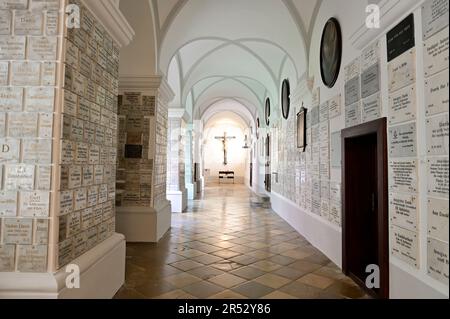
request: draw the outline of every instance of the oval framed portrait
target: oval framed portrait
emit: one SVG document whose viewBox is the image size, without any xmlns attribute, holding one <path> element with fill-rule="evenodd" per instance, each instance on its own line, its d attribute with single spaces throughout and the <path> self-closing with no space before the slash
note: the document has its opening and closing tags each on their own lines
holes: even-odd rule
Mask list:
<svg viewBox="0 0 450 319">
<path fill-rule="evenodd" d="M 281 99 L 281 105 L 283 118 L 287 120 L 289 118 L 290 106 L 290 84 L 288 79 L 285 79 L 282 84 Z"/>
<path fill-rule="evenodd" d="M 256 120 L 256 138 L 259 139 L 259 135 L 260 121 L 259 116 Z"/>
<path fill-rule="evenodd" d="M 337 19 L 333 18 L 330 18 L 325 25 L 323 30 L 320 49 L 320 65 L 322 81 L 327 87 L 332 88 L 336 82 L 340 71 L 342 56 L 342 37 L 340 25 Z"/>
<path fill-rule="evenodd" d="M 265 122 L 268 127 L 270 123 L 270 121 L 271 105 L 270 100 L 271 99 L 267 98 L 265 104 Z"/>
</svg>

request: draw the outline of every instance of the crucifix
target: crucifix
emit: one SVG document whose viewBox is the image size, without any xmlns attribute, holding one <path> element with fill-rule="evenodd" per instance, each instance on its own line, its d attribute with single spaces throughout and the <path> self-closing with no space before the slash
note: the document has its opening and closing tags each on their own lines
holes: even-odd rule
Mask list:
<svg viewBox="0 0 450 319">
<path fill-rule="evenodd" d="M 233 139 L 237 139 L 234 136 L 228 137 L 225 131 L 223 136 L 214 137 L 216 138 L 214 139 L 222 140 L 223 146 L 224 160 L 223 164 L 226 166 L 228 164 L 227 159 L 227 140 Z"/>
</svg>

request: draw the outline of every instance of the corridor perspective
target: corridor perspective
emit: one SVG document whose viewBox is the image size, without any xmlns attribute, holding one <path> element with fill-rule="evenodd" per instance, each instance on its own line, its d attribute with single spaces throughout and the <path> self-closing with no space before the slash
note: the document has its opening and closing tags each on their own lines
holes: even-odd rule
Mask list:
<svg viewBox="0 0 450 319">
<path fill-rule="evenodd" d="M 205 305 L 222 299 L 247 298 L 247 304 L 268 304 L 270 299 L 294 299 L 295 305 L 311 299 L 356 299 L 353 304 L 396 299 L 449 299 L 449 0 L 0 0 L 0 299 L 108 299 L 118 305 L 122 299 L 145 299 L 146 305 L 176 304 L 187 298 L 208 299 Z"/>
<path fill-rule="evenodd" d="M 205 298 L 226 299 L 264 298 L 269 299 L 324 299 L 369 298 L 364 292 L 333 263 L 268 207 L 270 203 L 252 193 L 248 188 L 242 185 L 214 185 L 206 188 L 203 197 L 190 203 L 186 213 L 173 215 L 172 229 L 156 244 L 127 244 L 126 277 L 124 285 L 114 298 L 150 298 L 179 299 Z"/>
</svg>

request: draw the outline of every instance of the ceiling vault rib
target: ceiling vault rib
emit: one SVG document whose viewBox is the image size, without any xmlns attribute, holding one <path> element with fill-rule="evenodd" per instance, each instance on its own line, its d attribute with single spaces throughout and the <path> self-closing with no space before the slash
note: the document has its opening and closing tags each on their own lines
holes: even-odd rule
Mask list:
<svg viewBox="0 0 450 319">
<path fill-rule="evenodd" d="M 302 39 L 303 39 L 303 43 L 305 48 L 309 48 L 310 44 L 310 39 L 308 38 L 308 34 L 305 26 L 295 6 L 292 2 L 291 0 L 282 0 L 282 1 L 286 7 L 292 18 L 297 26 L 297 27 Z M 304 54 L 307 60 L 308 62 L 308 54 Z"/>
</svg>

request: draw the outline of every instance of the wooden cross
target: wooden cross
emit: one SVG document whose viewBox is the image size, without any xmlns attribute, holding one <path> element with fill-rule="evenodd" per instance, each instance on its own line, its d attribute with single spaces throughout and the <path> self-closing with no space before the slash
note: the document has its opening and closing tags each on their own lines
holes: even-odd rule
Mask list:
<svg viewBox="0 0 450 319">
<path fill-rule="evenodd" d="M 229 137 L 227 135 L 225 131 L 223 136 L 214 137 L 216 138 L 214 139 L 218 139 L 222 140 L 223 146 L 224 160 L 223 164 L 226 166 L 228 164 L 227 159 L 227 140 L 231 139 L 235 139 L 237 138 L 233 136 Z"/>
</svg>

